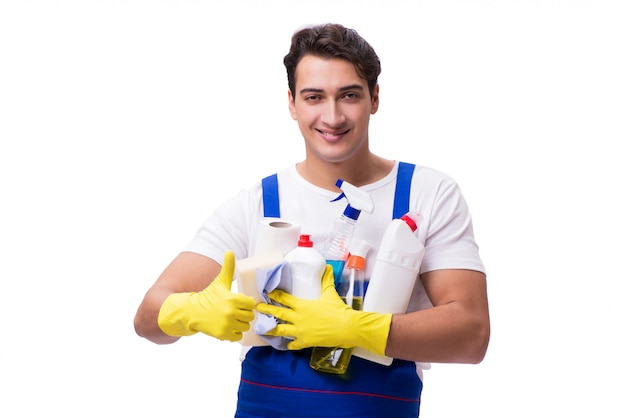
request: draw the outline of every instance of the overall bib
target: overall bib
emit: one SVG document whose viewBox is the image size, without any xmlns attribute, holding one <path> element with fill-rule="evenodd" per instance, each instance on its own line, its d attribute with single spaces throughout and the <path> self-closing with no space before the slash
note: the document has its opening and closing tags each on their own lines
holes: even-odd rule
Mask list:
<svg viewBox="0 0 626 418">
<path fill-rule="evenodd" d="M 315 417 L 334 418 L 417 418 L 419 414 L 422 385 L 414 362 L 395 359 L 389 367 L 353 356 L 347 371 L 343 376 L 314 371 L 309 365 L 312 349 L 293 351 L 281 351 L 268 346 L 250 348 L 243 361 L 237 408 L 235 418 L 311 418 Z M 414 165 L 400 162 L 398 171 L 394 201 L 393 218 L 398 218 L 409 211 L 409 197 Z M 262 179 L 264 217 L 280 217 L 277 174 Z"/>
</svg>

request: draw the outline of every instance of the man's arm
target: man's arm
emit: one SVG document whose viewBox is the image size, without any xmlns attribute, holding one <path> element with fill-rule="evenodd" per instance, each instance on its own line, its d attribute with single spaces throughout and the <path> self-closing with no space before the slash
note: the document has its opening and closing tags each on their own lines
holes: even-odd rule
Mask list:
<svg viewBox="0 0 626 418">
<path fill-rule="evenodd" d="M 490 328 L 486 289 L 486 279 L 484 273 L 468 270 L 440 270 L 421 275 L 425 290 L 435 307 L 407 314 L 385 314 L 372 312 L 356 311 L 344 303 L 335 290 L 332 269 L 328 265 L 322 280 L 322 297 L 311 300 L 297 298 L 280 290 L 271 291 L 270 296 L 279 305 L 263 303 L 256 305 L 259 312 L 273 316 L 283 321 L 266 335 L 289 337 L 293 339 L 288 345 L 289 349 L 296 350 L 308 347 L 362 347 L 378 355 L 385 354 L 390 357 L 422 362 L 463 363 L 479 363 L 484 357 L 489 340 Z"/>
<path fill-rule="evenodd" d="M 198 292 L 207 287 L 220 272 L 221 268 L 220 264 L 209 258 L 195 253 L 183 252 L 177 256 L 163 272 L 154 284 L 148 291 L 138 309 L 134 321 L 134 327 L 138 335 L 158 344 L 167 344 L 175 342 L 180 338 L 167 335 L 160 328 L 157 320 L 162 304 L 171 293 L 192 292 Z"/>
<path fill-rule="evenodd" d="M 422 362 L 457 363 L 480 363 L 486 352 L 490 336 L 490 324 L 485 274 L 474 270 L 450 269 L 433 271 L 420 275 L 424 288 L 434 307 L 429 309 L 410 313 L 393 315 L 385 354 L 391 357 Z"/>
</svg>

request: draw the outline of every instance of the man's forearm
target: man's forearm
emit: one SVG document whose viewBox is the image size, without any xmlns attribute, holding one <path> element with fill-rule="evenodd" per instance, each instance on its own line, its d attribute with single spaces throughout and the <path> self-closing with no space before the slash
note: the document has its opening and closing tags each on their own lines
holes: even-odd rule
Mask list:
<svg viewBox="0 0 626 418">
<path fill-rule="evenodd" d="M 484 357 L 489 341 L 490 329 L 488 315 L 484 312 L 469 312 L 457 303 L 453 302 L 445 305 L 407 314 L 399 314 L 393 315 L 385 355 L 396 358 L 421 362 L 460 363 L 468 363 L 475 364 L 481 362 Z"/>
<path fill-rule="evenodd" d="M 137 334 L 157 344 L 170 344 L 178 340 L 181 337 L 176 337 L 170 336 L 164 333 L 159 326 L 157 320 L 160 308 L 163 302 L 172 291 L 165 289 L 160 289 L 151 289 L 152 294 L 148 294 L 142 303 L 139 307 L 134 320 L 134 327 Z"/>
</svg>

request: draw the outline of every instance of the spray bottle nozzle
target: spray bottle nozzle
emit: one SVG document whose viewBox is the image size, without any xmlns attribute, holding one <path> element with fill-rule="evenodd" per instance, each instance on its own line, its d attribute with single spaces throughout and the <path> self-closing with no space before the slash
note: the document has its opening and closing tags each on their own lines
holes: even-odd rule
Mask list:
<svg viewBox="0 0 626 418">
<path fill-rule="evenodd" d="M 367 254 L 372 247 L 367 241 L 359 240 L 352 243 L 350 253 L 348 260 L 348 268 L 358 268 L 364 271 L 365 265 L 365 258 Z"/>
<path fill-rule="evenodd" d="M 352 219 L 358 219 L 359 216 L 361 211 L 355 208 L 354 208 L 349 204 L 348 204 L 345 209 L 343 213 L 346 216 Z"/>
<path fill-rule="evenodd" d="M 354 220 L 358 219 L 361 211 L 365 211 L 368 213 L 372 213 L 374 208 L 374 203 L 369 193 L 362 190 L 342 179 L 338 179 L 335 185 L 343 191 L 338 197 L 332 200 L 333 202 L 341 199 L 345 197 L 349 203 L 344 211 L 344 215 Z"/>
</svg>

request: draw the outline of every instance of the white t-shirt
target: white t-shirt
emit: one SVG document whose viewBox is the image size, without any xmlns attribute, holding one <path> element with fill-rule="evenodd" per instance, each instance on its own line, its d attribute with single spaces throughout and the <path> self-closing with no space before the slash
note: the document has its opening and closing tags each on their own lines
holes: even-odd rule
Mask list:
<svg viewBox="0 0 626 418">
<path fill-rule="evenodd" d="M 471 217 L 466 203 L 456 182 L 447 175 L 427 167 L 416 166 L 412 177 L 409 210 L 417 210 L 423 217 L 416 235 L 426 247 L 420 273 L 441 269 L 467 269 L 485 272 L 474 237 Z M 263 212 L 261 179 L 255 185 L 239 193 L 220 207 L 202 225 L 193 239 L 184 250 L 204 255 L 221 263 L 224 253 L 231 249 L 237 259 L 251 257 Z M 301 225 L 301 234 L 310 234 L 315 247 L 321 246 L 332 231 L 335 221 L 343 212 L 347 204 L 346 198 L 332 202 L 339 194 L 310 184 L 297 173 L 296 166 L 292 165 L 278 172 L 281 218 L 297 222 Z M 357 221 L 353 239 L 366 241 L 373 247 L 366 256 L 366 280 L 370 275 L 373 264 L 367 260 L 375 260 L 377 249 L 386 227 L 391 223 L 398 165 L 397 161 L 392 171 L 379 181 L 360 187 L 368 192 L 374 201 L 374 209 L 372 214 L 362 211 Z M 409 312 L 428 308 L 432 306 L 421 284 L 417 281 L 408 308 Z"/>
</svg>

